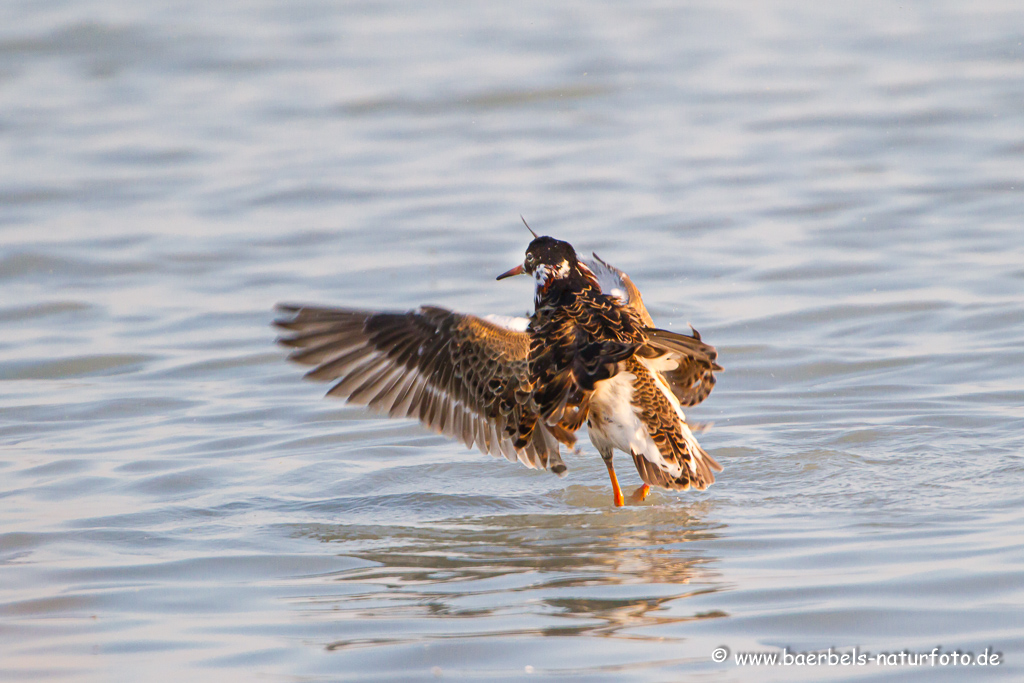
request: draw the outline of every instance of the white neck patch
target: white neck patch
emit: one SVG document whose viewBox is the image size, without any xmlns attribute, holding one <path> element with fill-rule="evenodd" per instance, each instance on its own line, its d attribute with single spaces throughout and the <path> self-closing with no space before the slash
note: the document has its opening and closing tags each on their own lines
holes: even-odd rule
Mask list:
<svg viewBox="0 0 1024 683">
<path fill-rule="evenodd" d="M 557 267 L 553 269 L 549 266 L 542 264 L 538 265 L 534 271 L 535 285 L 535 302 L 539 304 L 542 291 L 549 282 L 554 279 L 560 279 L 568 276 L 570 271 L 570 265 L 567 260 L 563 260 Z"/>
</svg>

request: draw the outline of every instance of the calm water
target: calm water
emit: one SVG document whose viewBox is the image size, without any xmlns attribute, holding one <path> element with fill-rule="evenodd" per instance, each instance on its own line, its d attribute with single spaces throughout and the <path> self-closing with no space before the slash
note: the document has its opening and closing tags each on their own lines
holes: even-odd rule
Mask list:
<svg viewBox="0 0 1024 683">
<path fill-rule="evenodd" d="M 10 2 L 0 6 L 0 680 L 88 681 L 567 680 L 579 681 L 1022 680 L 1024 663 L 1024 15 L 1019 2 L 862 4 L 846 9 L 808 3 L 518 3 L 515 10 L 470 3 Z M 271 306 L 282 300 L 403 309 L 427 302 L 479 313 L 525 314 L 531 306 L 531 283 L 492 279 L 520 260 L 528 239 L 520 213 L 537 229 L 593 251 L 632 274 L 660 325 L 682 330 L 690 321 L 719 349 L 726 372 L 693 419 L 714 424 L 701 441 L 726 470 L 706 493 L 654 493 L 645 505 L 614 510 L 603 465 L 587 442 L 564 481 L 467 450 L 408 422 L 386 421 L 326 399 L 274 345 Z M 718 645 L 733 653 L 819 650 L 1000 651 L 1000 667 L 753 667 L 711 661 Z M 620 456 L 619 473 L 631 487 L 638 477 Z"/>
</svg>

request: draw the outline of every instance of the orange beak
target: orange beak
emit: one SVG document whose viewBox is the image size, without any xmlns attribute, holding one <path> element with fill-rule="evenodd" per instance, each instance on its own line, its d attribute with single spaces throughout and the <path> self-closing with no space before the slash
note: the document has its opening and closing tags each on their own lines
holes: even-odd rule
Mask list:
<svg viewBox="0 0 1024 683">
<path fill-rule="evenodd" d="M 496 277 L 497 281 L 498 280 L 514 276 L 523 274 L 525 271 L 523 265 L 518 265 Z"/>
</svg>

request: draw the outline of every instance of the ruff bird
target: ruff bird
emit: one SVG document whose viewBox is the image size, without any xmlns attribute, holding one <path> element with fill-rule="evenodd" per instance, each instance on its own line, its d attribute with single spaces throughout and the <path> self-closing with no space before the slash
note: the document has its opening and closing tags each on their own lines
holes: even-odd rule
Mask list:
<svg viewBox="0 0 1024 683">
<path fill-rule="evenodd" d="M 607 466 L 616 507 L 626 504 L 612 462 L 615 449 L 630 454 L 644 484 L 629 497 L 632 502 L 644 501 L 652 486 L 671 490 L 706 489 L 722 467 L 699 446 L 682 409 L 702 402 L 714 388 L 717 352 L 694 329 L 687 335 L 656 328 L 635 285 L 627 275 L 597 257 L 580 260 L 570 243 L 536 234 L 522 262 L 496 279 L 529 274 L 535 281 L 535 311 L 529 319 L 465 314 L 430 305 L 406 312 L 380 312 L 342 308 L 279 304 L 283 316 L 274 324 L 286 332 L 278 342 L 294 349 L 289 359 L 313 367 L 305 377 L 335 383 L 327 394 L 396 417 L 410 417 L 473 448 L 563 476 L 566 471 L 559 446 L 575 447 L 577 430 L 586 422 L 590 439 Z"/>
</svg>

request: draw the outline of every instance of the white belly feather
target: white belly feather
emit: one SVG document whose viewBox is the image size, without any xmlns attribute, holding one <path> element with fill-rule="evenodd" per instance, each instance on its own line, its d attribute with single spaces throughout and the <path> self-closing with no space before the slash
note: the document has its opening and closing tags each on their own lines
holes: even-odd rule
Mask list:
<svg viewBox="0 0 1024 683">
<path fill-rule="evenodd" d="M 591 400 L 590 417 L 588 429 L 591 441 L 599 451 L 606 452 L 612 448 L 641 455 L 674 477 L 678 477 L 682 472 L 679 464 L 666 462 L 640 418 L 640 411 L 633 403 L 633 384 L 636 378 L 632 373 L 621 371 L 610 379 L 597 382 Z M 664 393 L 668 389 L 660 379 L 657 372 L 653 372 L 658 386 Z M 676 399 L 673 405 L 681 417 L 682 412 Z M 672 400 L 676 397 L 667 391 Z M 640 360 L 650 367 L 644 358 Z"/>
</svg>

